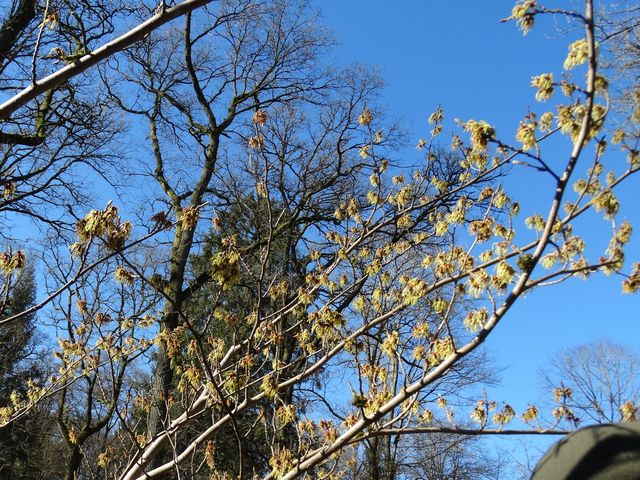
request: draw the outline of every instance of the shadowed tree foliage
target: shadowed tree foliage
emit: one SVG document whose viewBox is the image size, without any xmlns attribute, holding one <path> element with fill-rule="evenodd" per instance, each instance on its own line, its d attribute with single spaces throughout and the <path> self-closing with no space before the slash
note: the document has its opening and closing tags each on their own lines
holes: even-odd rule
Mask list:
<svg viewBox="0 0 640 480">
<path fill-rule="evenodd" d="M 55 437 L 55 422 L 50 410 L 52 406 L 50 402 L 43 402 L 37 408 L 11 423 L 0 428 L 0 478 L 21 478 L 30 480 L 52 478 L 59 478 L 61 445 Z M 0 326 L 0 398 L 5 399 L 15 396 L 23 397 L 27 395 L 29 382 L 42 382 L 46 376 L 49 362 L 40 350 L 36 318 L 34 314 L 25 317 L 23 321 Z M 27 266 L 18 274 L 9 296 L 3 303 L 0 319 L 8 317 L 25 310 L 34 304 L 36 296 L 35 275 L 33 266 Z"/>
</svg>

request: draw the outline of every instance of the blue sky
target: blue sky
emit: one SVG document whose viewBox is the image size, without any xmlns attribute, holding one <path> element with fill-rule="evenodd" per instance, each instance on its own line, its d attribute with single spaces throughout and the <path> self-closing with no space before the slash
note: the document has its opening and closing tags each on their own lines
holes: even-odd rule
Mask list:
<svg viewBox="0 0 640 480">
<path fill-rule="evenodd" d="M 483 119 L 496 126 L 498 135 L 510 142 L 520 120 L 529 108 L 542 111 L 530 86 L 531 76 L 552 71 L 559 77 L 568 44 L 581 32 L 567 31 L 568 25 L 548 19 L 540 22 L 529 35 L 523 36 L 513 23 L 499 23 L 500 19 L 508 16 L 513 5 L 512 0 L 472 1 L 405 0 L 392 3 L 380 0 L 360 1 L 333 1 L 316 2 L 323 12 L 323 23 L 332 30 L 340 43 L 333 54 L 335 63 L 359 62 L 379 67 L 386 82 L 383 103 L 391 116 L 399 118 L 410 132 L 411 144 L 402 154 L 408 163 L 415 163 L 420 156 L 413 147 L 419 138 L 428 134 L 427 116 L 441 103 L 448 118 Z M 494 391 L 497 400 L 508 400 L 519 412 L 539 397 L 538 372 L 552 355 L 562 349 L 605 337 L 628 347 L 636 348 L 640 337 L 638 326 L 640 307 L 640 296 L 621 295 L 619 278 L 607 278 L 600 274 L 586 282 L 575 280 L 562 285 L 532 292 L 514 308 L 487 343 L 488 350 L 502 368 L 502 386 Z M 531 171 L 516 172 L 507 187 L 525 205 L 544 213 L 548 207 L 539 201 L 539 190 L 530 186 L 538 180 Z M 640 216 L 634 204 L 639 179 L 633 179 L 621 196 L 623 207 L 618 218 L 626 218 L 640 227 Z M 600 245 L 607 240 L 608 224 L 595 215 L 583 221 L 581 226 L 587 233 L 584 239 Z M 571 144 L 565 140 L 552 143 L 548 149 L 549 158 L 561 162 L 566 158 Z M 628 254 L 631 259 L 640 259 L 640 234 L 636 234 Z M 583 2 L 547 2 L 548 6 L 570 7 Z M 620 165 L 625 161 L 618 154 Z"/>
</svg>

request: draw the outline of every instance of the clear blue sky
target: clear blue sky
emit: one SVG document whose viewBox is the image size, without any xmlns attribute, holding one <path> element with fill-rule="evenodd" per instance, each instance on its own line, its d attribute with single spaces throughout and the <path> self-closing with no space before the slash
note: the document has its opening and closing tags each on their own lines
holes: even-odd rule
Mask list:
<svg viewBox="0 0 640 480">
<path fill-rule="evenodd" d="M 514 3 L 510 0 L 476 1 L 408 0 L 393 2 L 379 0 L 357 1 L 333 1 L 316 2 L 323 12 L 323 21 L 335 34 L 340 44 L 335 51 L 334 60 L 338 63 L 358 62 L 379 66 L 387 84 L 384 94 L 384 102 L 391 116 L 401 118 L 409 130 L 412 143 L 403 154 L 409 163 L 415 163 L 419 155 L 413 147 L 419 138 L 428 133 L 427 116 L 441 103 L 449 119 L 484 119 L 496 126 L 498 134 L 511 141 L 518 123 L 529 107 L 540 111 L 530 84 L 531 75 L 554 71 L 559 78 L 568 42 L 580 32 L 570 32 L 568 37 L 559 32 L 568 26 L 562 23 L 543 22 L 525 37 L 512 23 L 499 23 L 499 19 L 507 17 Z M 598 275 L 585 283 L 577 280 L 531 293 L 515 307 L 486 344 L 494 359 L 505 369 L 502 375 L 502 387 L 495 390 L 496 400 L 508 400 L 519 411 L 539 397 L 538 370 L 545 367 L 546 360 L 557 351 L 604 337 L 635 349 L 640 338 L 639 327 L 640 297 L 620 294 L 620 279 Z M 530 188 L 532 171 L 519 173 L 509 183 L 512 193 L 527 205 L 535 205 L 544 213 L 548 207 L 536 201 L 538 190 Z M 640 216 L 636 208 L 639 179 L 634 179 L 622 195 L 623 207 L 619 218 L 627 218 L 640 229 Z M 608 223 L 591 216 L 582 226 L 586 231 L 603 233 L 586 235 L 586 240 L 606 241 Z M 569 145 L 566 141 L 554 145 L 548 153 L 560 162 L 566 159 Z M 640 258 L 640 230 L 631 245 L 629 258 Z M 583 2 L 545 2 L 550 6 L 572 7 Z"/>
</svg>

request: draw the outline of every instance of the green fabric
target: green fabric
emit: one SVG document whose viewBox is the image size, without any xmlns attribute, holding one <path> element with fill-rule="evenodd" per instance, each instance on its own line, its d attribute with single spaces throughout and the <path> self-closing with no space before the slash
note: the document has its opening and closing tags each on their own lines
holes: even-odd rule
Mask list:
<svg viewBox="0 0 640 480">
<path fill-rule="evenodd" d="M 583 428 L 566 437 L 551 447 L 537 465 L 530 480 L 640 480 L 640 423 L 633 422 L 603 425 Z"/>
</svg>

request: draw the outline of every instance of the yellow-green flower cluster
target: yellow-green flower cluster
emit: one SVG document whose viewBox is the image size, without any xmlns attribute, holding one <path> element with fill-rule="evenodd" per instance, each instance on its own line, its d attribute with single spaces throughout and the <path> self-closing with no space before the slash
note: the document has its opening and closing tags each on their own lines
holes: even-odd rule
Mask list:
<svg viewBox="0 0 640 480">
<path fill-rule="evenodd" d="M 399 344 L 399 332 L 395 330 L 387 334 L 381 345 L 381 349 L 383 353 L 390 357 L 394 357 L 397 353 L 397 351 Z"/>
<path fill-rule="evenodd" d="M 434 313 L 440 314 L 444 313 L 447 309 L 448 307 L 448 302 L 447 302 L 443 299 L 444 298 L 438 297 L 431 301 L 431 307 Z"/>
<path fill-rule="evenodd" d="M 637 420 L 636 415 L 639 408 L 631 402 L 627 401 L 619 407 L 620 412 L 622 416 L 622 420 L 625 422 L 633 422 Z"/>
<path fill-rule="evenodd" d="M 267 122 L 268 118 L 268 116 L 266 112 L 262 110 L 258 110 L 254 113 L 253 118 L 253 122 L 257 125 L 262 126 Z"/>
<path fill-rule="evenodd" d="M 487 288 L 489 283 L 490 278 L 487 272 L 483 269 L 479 269 L 471 274 L 468 278 L 467 282 L 469 289 L 469 293 L 475 298 L 479 298 L 484 292 Z"/>
<path fill-rule="evenodd" d="M 440 193 L 445 193 L 447 190 L 449 185 L 447 181 L 443 179 L 439 179 L 436 177 L 431 178 L 431 182 L 438 191 Z"/>
<path fill-rule="evenodd" d="M 547 73 L 532 77 L 531 86 L 538 89 L 535 96 L 536 100 L 541 102 L 550 99 L 554 92 L 554 78 L 552 73 Z"/>
<path fill-rule="evenodd" d="M 573 393 L 571 387 L 562 386 L 560 387 L 554 388 L 552 394 L 553 392 L 554 399 L 558 402 L 564 402 L 569 399 L 571 399 Z"/>
<path fill-rule="evenodd" d="M 346 324 L 345 319 L 343 314 L 326 306 L 309 315 L 309 321 L 312 325 L 311 329 L 320 340 L 324 343 L 333 341 L 339 338 L 340 329 Z"/>
<path fill-rule="evenodd" d="M 483 400 L 477 402 L 476 406 L 470 415 L 470 418 L 481 425 L 485 425 L 487 414 L 487 402 Z"/>
<path fill-rule="evenodd" d="M 535 9 L 537 5 L 536 1 L 532 0 L 519 0 L 517 4 L 513 7 L 510 19 L 516 20 L 518 27 L 522 30 L 525 35 L 530 31 L 534 23 Z"/>
<path fill-rule="evenodd" d="M 464 129 L 469 132 L 472 146 L 474 150 L 483 151 L 487 150 L 488 143 L 495 135 L 495 129 L 485 121 L 468 120 L 464 125 Z"/>
<path fill-rule="evenodd" d="M 120 283 L 127 285 L 132 285 L 134 281 L 135 277 L 133 273 L 126 269 L 124 266 L 120 265 L 116 269 L 114 273 L 116 280 Z"/>
<path fill-rule="evenodd" d="M 222 287 L 223 290 L 227 290 L 235 285 L 240 280 L 240 268 L 239 264 L 240 258 L 239 254 L 236 250 L 218 252 L 211 257 L 211 278 Z"/>
<path fill-rule="evenodd" d="M 369 109 L 365 108 L 358 118 L 358 121 L 359 125 L 364 126 L 368 126 L 373 120 L 373 115 Z"/>
<path fill-rule="evenodd" d="M 419 339 L 423 339 L 428 337 L 429 331 L 429 327 L 428 323 L 424 322 L 419 322 L 421 323 L 418 323 L 413 327 L 412 334 L 413 337 Z"/>
<path fill-rule="evenodd" d="M 183 208 L 179 215 L 179 220 L 181 221 L 183 229 L 190 229 L 194 228 L 198 221 L 199 217 L 199 206 L 189 206 L 184 208 Z"/>
<path fill-rule="evenodd" d="M 525 220 L 525 224 L 528 228 L 533 229 L 537 231 L 541 231 L 543 230 L 545 225 L 544 220 L 541 215 L 537 214 L 533 214 Z"/>
<path fill-rule="evenodd" d="M 123 247 L 125 242 L 129 237 L 132 227 L 131 222 L 122 222 L 118 214 L 118 208 L 109 203 L 104 210 L 92 210 L 82 219 L 77 222 L 76 227 L 76 231 L 80 245 L 86 245 L 95 237 L 103 237 L 107 247 L 112 250 L 117 250 Z"/>
<path fill-rule="evenodd" d="M 428 287 L 425 281 L 419 278 L 412 278 L 407 280 L 406 284 L 402 291 L 402 296 L 403 300 L 406 305 L 414 305 L 418 303 L 424 296 L 428 291 Z"/>
<path fill-rule="evenodd" d="M 211 349 L 207 357 L 208 361 L 211 363 L 218 362 L 223 358 L 226 351 L 226 348 L 224 339 L 216 337 L 207 337 L 207 343 Z"/>
<path fill-rule="evenodd" d="M 427 358 L 427 364 L 430 368 L 438 365 L 449 356 L 455 352 L 453 341 L 451 337 L 447 337 L 443 339 L 437 339 L 433 342 L 432 346 L 431 351 Z M 445 405 L 446 408 L 446 402 Z"/>
<path fill-rule="evenodd" d="M 193 365 L 189 365 L 182 373 L 179 380 L 178 385 L 178 391 L 183 392 L 187 391 L 187 387 L 191 387 L 192 389 L 196 389 L 200 386 L 200 382 L 201 376 L 199 370 Z"/>
<path fill-rule="evenodd" d="M 275 415 L 277 423 L 281 426 L 292 423 L 296 420 L 296 407 L 292 403 L 288 405 L 283 405 L 277 408 Z"/>
<path fill-rule="evenodd" d="M 611 190 L 604 190 L 593 199 L 593 204 L 597 212 L 604 212 L 604 217 L 607 219 L 611 219 L 615 216 L 619 209 L 620 205 L 616 197 Z"/>
<path fill-rule="evenodd" d="M 564 62 L 563 67 L 566 71 L 574 68 L 586 62 L 588 55 L 588 44 L 586 39 L 581 39 L 574 42 L 569 45 L 569 52 L 567 57 Z"/>
<path fill-rule="evenodd" d="M 275 479 L 279 479 L 283 477 L 288 471 L 292 469 L 294 464 L 293 462 L 294 458 L 292 452 L 285 448 L 280 448 L 269 460 L 269 464 L 272 469 L 272 474 Z"/>
<path fill-rule="evenodd" d="M 434 112 L 429 116 L 428 121 L 429 124 L 439 123 L 443 121 L 444 112 L 441 106 L 438 106 L 435 112 Z"/>
<path fill-rule="evenodd" d="M 636 293 L 640 288 L 640 262 L 636 262 L 633 266 L 632 270 L 630 274 L 622 283 L 622 289 L 623 293 Z"/>
<path fill-rule="evenodd" d="M 501 427 L 507 424 L 512 420 L 515 415 L 515 412 L 511 406 L 506 403 L 503 408 L 498 412 L 494 414 L 493 419 L 494 423 L 495 423 Z"/>
<path fill-rule="evenodd" d="M 466 316 L 464 320 L 464 324 L 466 328 L 470 331 L 474 333 L 483 328 L 487 320 L 488 316 L 487 308 L 483 307 L 478 310 L 470 311 Z"/>
<path fill-rule="evenodd" d="M 632 232 L 632 226 L 629 222 L 625 220 L 620 226 L 616 234 L 616 241 L 623 245 L 629 242 Z"/>
<path fill-rule="evenodd" d="M 491 278 L 492 283 L 496 289 L 501 290 L 505 290 L 512 281 L 515 275 L 515 271 L 511 265 L 507 262 L 503 260 L 497 264 L 495 270 L 495 274 Z"/>
<path fill-rule="evenodd" d="M 265 139 L 262 135 L 254 135 L 256 136 L 251 136 L 248 140 L 248 146 L 253 150 L 260 150 L 264 147 L 264 143 Z"/>
<path fill-rule="evenodd" d="M 605 92 L 608 90 L 609 84 L 608 80 L 603 76 L 601 75 L 596 75 L 595 79 L 594 86 L 596 92 Z"/>
<path fill-rule="evenodd" d="M 522 420 L 526 423 L 529 423 L 537 419 L 538 415 L 538 409 L 535 405 L 531 405 L 525 410 L 521 416 Z"/>
<path fill-rule="evenodd" d="M 4 185 L 3 190 L 3 198 L 6 200 L 13 196 L 16 191 L 17 187 L 16 183 L 14 182 L 7 181 Z"/>
<path fill-rule="evenodd" d="M 469 231 L 471 235 L 475 235 L 478 242 L 482 243 L 488 241 L 491 237 L 493 224 L 494 222 L 492 218 L 489 217 L 482 220 L 478 220 L 471 222 L 469 227 Z"/>
<path fill-rule="evenodd" d="M 261 383 L 260 390 L 265 393 L 268 398 L 275 398 L 278 393 L 278 385 L 276 377 L 272 374 L 270 375 L 266 375 L 263 379 Z"/>
<path fill-rule="evenodd" d="M 0 253 L 0 268 L 7 276 L 15 270 L 24 268 L 26 264 L 26 257 L 23 251 L 19 251 L 12 253 L 10 250 L 5 252 Z"/>
<path fill-rule="evenodd" d="M 535 147 L 537 142 L 536 141 L 535 132 L 536 126 L 537 126 L 535 122 L 520 122 L 515 138 L 522 144 L 522 150 L 527 151 Z"/>
<path fill-rule="evenodd" d="M 554 116 L 552 112 L 544 112 L 540 117 L 538 125 L 538 128 L 541 132 L 546 133 L 550 131 L 552 127 Z"/>
</svg>

